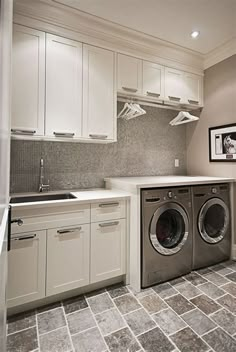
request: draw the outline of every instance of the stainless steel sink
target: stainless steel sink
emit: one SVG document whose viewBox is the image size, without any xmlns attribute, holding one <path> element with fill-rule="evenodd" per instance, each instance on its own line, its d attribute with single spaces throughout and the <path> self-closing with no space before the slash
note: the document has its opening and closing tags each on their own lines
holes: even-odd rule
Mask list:
<svg viewBox="0 0 236 352">
<path fill-rule="evenodd" d="M 77 198 L 70 193 L 62 193 L 60 194 L 46 194 L 38 195 L 13 197 L 10 199 L 10 203 L 12 204 L 21 203 L 34 202 L 47 201 L 60 200 L 69 199 L 73 199 Z"/>
</svg>

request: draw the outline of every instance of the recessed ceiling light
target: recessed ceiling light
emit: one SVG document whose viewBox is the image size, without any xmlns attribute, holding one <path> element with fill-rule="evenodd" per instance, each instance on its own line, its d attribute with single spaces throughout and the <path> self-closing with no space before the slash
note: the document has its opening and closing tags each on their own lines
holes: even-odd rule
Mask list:
<svg viewBox="0 0 236 352">
<path fill-rule="evenodd" d="M 196 38 L 199 36 L 200 32 L 198 31 L 194 31 L 191 33 L 191 37 L 195 39 Z"/>
</svg>

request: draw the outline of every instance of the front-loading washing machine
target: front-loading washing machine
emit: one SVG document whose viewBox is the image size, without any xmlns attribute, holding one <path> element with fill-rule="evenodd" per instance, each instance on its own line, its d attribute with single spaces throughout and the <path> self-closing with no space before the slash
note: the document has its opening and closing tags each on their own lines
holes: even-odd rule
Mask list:
<svg viewBox="0 0 236 352">
<path fill-rule="evenodd" d="M 229 259 L 231 250 L 231 232 L 230 209 L 230 203 L 229 184 L 219 184 L 215 185 L 192 186 L 192 193 L 193 215 L 193 269 L 203 268 Z"/>
<path fill-rule="evenodd" d="M 191 191 L 189 187 L 178 187 L 174 188 L 144 189 L 141 192 L 141 210 L 142 214 L 141 219 L 141 278 L 142 288 L 148 287 L 180 276 L 189 273 L 192 268 L 192 220 L 191 197 Z"/>
</svg>

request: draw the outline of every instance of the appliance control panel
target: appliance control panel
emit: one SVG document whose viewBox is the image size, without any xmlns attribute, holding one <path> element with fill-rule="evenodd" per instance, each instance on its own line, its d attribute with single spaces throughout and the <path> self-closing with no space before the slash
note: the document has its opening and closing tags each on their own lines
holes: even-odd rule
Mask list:
<svg viewBox="0 0 236 352">
<path fill-rule="evenodd" d="M 165 201 L 171 200 L 190 199 L 191 196 L 190 189 L 186 187 L 181 187 L 183 188 L 173 188 L 169 189 L 165 188 L 155 189 L 148 189 L 142 190 L 142 198 L 146 205 L 151 204 L 149 205 Z"/>
</svg>

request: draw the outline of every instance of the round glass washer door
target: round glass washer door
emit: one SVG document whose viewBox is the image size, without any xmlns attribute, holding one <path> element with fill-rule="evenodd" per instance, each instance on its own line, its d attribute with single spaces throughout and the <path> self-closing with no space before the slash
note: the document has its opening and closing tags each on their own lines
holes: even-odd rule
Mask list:
<svg viewBox="0 0 236 352">
<path fill-rule="evenodd" d="M 224 237 L 227 231 L 229 224 L 229 210 L 227 206 L 224 201 L 218 198 L 212 198 L 205 203 L 202 207 L 199 213 L 198 220 L 198 229 L 201 236 L 207 243 L 214 244 L 219 243 Z"/>
<path fill-rule="evenodd" d="M 185 211 L 181 206 L 176 203 L 169 203 L 164 205 L 157 209 L 153 215 L 150 225 L 150 229 L 149 234 L 151 243 L 155 250 L 159 253 L 165 255 L 172 255 L 180 251 L 184 245 L 188 237 L 189 233 L 189 223 L 187 215 Z"/>
</svg>

